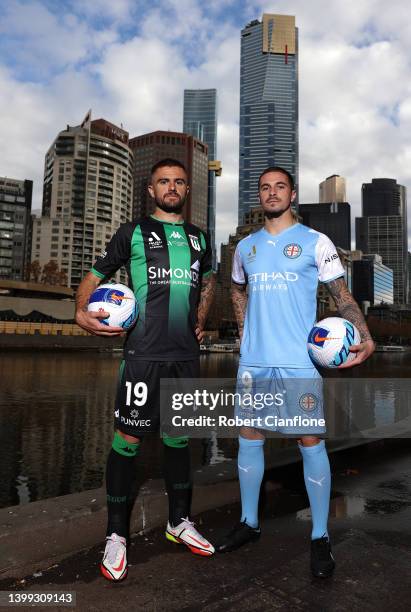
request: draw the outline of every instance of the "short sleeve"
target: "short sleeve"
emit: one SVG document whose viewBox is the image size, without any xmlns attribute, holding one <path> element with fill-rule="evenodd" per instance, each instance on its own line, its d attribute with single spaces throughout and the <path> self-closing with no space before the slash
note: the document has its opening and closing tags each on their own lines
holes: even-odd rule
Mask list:
<svg viewBox="0 0 411 612">
<path fill-rule="evenodd" d="M 335 246 L 329 238 L 323 234 L 320 234 L 316 245 L 315 254 L 315 258 L 318 271 L 318 277 L 321 282 L 329 282 L 346 274 L 342 265 Z"/>
<path fill-rule="evenodd" d="M 233 259 L 232 272 L 232 279 L 235 283 L 240 284 L 246 284 L 246 277 L 242 263 L 239 245 L 237 245 L 234 255 Z"/>
<path fill-rule="evenodd" d="M 91 270 L 91 272 L 100 278 L 108 277 L 114 274 L 119 269 L 129 261 L 131 252 L 131 235 L 132 231 L 129 225 L 123 224 L 112 237 L 105 250 L 97 259 Z"/>
<path fill-rule="evenodd" d="M 205 250 L 203 256 L 201 260 L 201 272 L 203 277 L 207 277 L 213 272 L 212 263 L 212 251 L 210 242 L 208 234 L 201 232 L 200 237 L 202 247 L 206 249 Z"/>
</svg>

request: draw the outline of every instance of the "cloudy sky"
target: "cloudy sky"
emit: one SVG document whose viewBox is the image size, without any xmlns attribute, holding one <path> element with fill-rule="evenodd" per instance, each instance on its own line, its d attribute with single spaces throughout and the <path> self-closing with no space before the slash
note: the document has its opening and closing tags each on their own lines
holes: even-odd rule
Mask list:
<svg viewBox="0 0 411 612">
<path fill-rule="evenodd" d="M 0 175 L 35 180 L 33 209 L 40 209 L 44 154 L 59 131 L 68 124 L 77 125 L 91 106 L 94 119 L 100 116 L 123 126 L 133 136 L 158 129 L 182 130 L 183 88 L 216 88 L 218 92 L 218 155 L 223 165 L 223 176 L 217 180 L 217 241 L 225 241 L 236 225 L 238 190 L 238 137 L 240 29 L 252 19 L 261 18 L 263 12 L 294 14 L 299 31 L 300 111 L 300 202 L 318 201 L 318 183 L 334 172 L 346 177 L 348 201 L 352 204 L 352 217 L 360 215 L 361 184 L 375 177 L 391 177 L 411 187 L 411 19 L 407 0 L 393 0 L 388 4 L 380 0 L 243 0 L 73 0 L 0 0 Z"/>
</svg>

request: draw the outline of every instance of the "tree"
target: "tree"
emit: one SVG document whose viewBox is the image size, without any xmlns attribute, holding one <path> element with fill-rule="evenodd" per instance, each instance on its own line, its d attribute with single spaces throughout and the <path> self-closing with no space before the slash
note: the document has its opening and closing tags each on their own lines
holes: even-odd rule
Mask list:
<svg viewBox="0 0 411 612">
<path fill-rule="evenodd" d="M 38 283 L 39 281 L 42 269 L 41 264 L 40 266 L 39 260 L 35 260 L 35 261 L 28 263 L 26 267 L 26 272 L 25 276 L 27 281 L 32 281 Z"/>
<path fill-rule="evenodd" d="M 67 276 L 65 272 L 59 270 L 56 260 L 52 260 L 43 266 L 41 279 L 41 283 L 53 285 L 58 285 L 67 284 Z"/>
</svg>

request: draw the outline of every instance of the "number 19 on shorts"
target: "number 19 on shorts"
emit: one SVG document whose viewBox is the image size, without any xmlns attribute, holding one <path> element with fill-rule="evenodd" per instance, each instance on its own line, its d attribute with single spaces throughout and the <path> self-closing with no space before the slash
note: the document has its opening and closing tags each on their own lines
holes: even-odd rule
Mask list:
<svg viewBox="0 0 411 612">
<path fill-rule="evenodd" d="M 134 384 L 129 381 L 125 381 L 126 389 L 126 405 L 130 406 L 133 404 L 137 406 L 142 406 L 146 403 L 147 399 L 148 391 L 147 384 L 143 382 L 138 382 Z"/>
</svg>

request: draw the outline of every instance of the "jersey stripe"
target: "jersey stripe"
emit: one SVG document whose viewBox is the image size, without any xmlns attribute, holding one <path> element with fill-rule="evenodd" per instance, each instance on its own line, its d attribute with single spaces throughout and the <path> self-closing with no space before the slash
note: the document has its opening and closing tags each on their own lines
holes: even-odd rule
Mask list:
<svg viewBox="0 0 411 612">
<path fill-rule="evenodd" d="M 169 244 L 168 249 L 170 264 L 170 268 L 175 275 L 177 270 L 181 270 L 183 275 L 182 283 L 179 283 L 177 277 L 171 280 L 170 285 L 169 310 L 169 326 L 172 327 L 182 326 L 184 329 L 188 324 L 190 282 L 184 275 L 186 272 L 191 270 L 191 254 L 187 239 L 185 232 L 180 230 L 181 239 L 178 240 L 187 242 L 187 247 L 175 246 L 171 246 L 174 240 L 172 234 L 176 231 L 176 227 L 172 225 L 164 225 L 164 230 Z"/>
<path fill-rule="evenodd" d="M 134 291 L 139 307 L 139 321 L 143 324 L 145 319 L 148 286 L 147 275 L 147 270 L 146 259 L 143 235 L 142 237 L 141 225 L 137 225 L 133 233 L 131 244 L 131 252 L 136 255 L 131 259 L 130 266 L 131 279 Z"/>
</svg>

